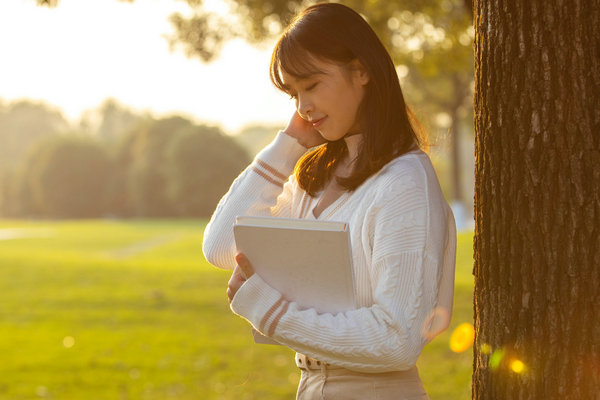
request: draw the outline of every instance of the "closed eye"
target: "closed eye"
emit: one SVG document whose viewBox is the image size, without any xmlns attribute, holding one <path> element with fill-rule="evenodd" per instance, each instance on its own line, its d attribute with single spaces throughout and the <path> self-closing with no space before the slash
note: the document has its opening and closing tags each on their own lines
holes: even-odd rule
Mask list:
<svg viewBox="0 0 600 400">
<path fill-rule="evenodd" d="M 318 81 L 312 84 L 307 87 L 306 87 L 305 91 L 310 91 L 314 89 L 320 82 Z M 298 96 L 297 93 L 290 93 L 288 90 L 288 94 L 289 94 L 291 99 L 297 99 Z"/>
</svg>

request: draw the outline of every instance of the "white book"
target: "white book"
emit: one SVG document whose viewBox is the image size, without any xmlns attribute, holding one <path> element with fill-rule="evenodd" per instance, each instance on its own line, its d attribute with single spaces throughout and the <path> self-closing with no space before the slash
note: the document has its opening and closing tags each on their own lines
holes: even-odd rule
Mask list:
<svg viewBox="0 0 600 400">
<path fill-rule="evenodd" d="M 257 274 L 268 284 L 282 293 L 286 300 L 295 302 L 302 308 L 313 308 L 320 313 L 336 313 L 355 309 L 355 290 L 348 223 L 342 222 L 266 217 L 238 216 L 234 225 L 234 234 L 237 250 L 246 255 Z"/>
</svg>

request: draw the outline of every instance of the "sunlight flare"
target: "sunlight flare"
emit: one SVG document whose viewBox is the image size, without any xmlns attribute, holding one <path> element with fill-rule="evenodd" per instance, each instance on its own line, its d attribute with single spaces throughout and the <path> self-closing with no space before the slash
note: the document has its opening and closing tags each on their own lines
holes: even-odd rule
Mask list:
<svg viewBox="0 0 600 400">
<path fill-rule="evenodd" d="M 458 353 L 463 352 L 467 350 L 472 346 L 474 339 L 474 326 L 470 323 L 463 323 L 456 328 L 453 332 L 450 339 L 450 347 L 452 351 Z"/>
<path fill-rule="evenodd" d="M 500 365 L 503 359 L 505 354 L 505 350 L 501 348 L 499 349 L 494 350 L 490 357 L 489 361 L 489 365 L 492 370 L 497 370 Z"/>
<path fill-rule="evenodd" d="M 510 367 L 513 372 L 521 374 L 522 373 L 525 371 L 525 365 L 521 360 L 517 359 L 513 359 L 510 363 Z"/>
</svg>

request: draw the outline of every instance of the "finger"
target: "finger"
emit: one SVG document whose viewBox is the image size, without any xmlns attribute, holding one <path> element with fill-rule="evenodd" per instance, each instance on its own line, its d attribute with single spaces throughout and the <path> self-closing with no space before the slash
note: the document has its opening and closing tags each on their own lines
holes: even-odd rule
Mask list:
<svg viewBox="0 0 600 400">
<path fill-rule="evenodd" d="M 242 253 L 238 253 L 235 258 L 237 263 L 246 279 L 250 278 L 254 273 L 254 270 L 246 256 Z"/>
<path fill-rule="evenodd" d="M 243 276 L 243 273 L 238 265 L 236 267 L 230 278 L 228 282 L 228 286 L 233 287 L 242 285 L 241 284 L 240 282 L 244 282 L 246 280 Z"/>
<path fill-rule="evenodd" d="M 228 284 L 227 293 L 230 302 L 231 302 L 235 296 L 235 295 L 245 281 L 239 274 L 237 275 L 233 275 Z"/>
<path fill-rule="evenodd" d="M 245 281 L 246 279 L 245 273 L 243 272 L 242 268 L 238 265 L 237 264 L 232 275 L 232 279 L 236 279 L 238 280 Z"/>
</svg>

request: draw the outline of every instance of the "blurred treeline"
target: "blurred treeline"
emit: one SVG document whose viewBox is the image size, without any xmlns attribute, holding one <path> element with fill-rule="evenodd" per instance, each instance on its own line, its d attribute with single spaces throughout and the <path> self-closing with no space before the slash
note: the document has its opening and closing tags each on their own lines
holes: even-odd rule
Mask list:
<svg viewBox="0 0 600 400">
<path fill-rule="evenodd" d="M 235 135 L 228 135 L 217 127 L 197 124 L 181 115 L 155 119 L 151 114 L 135 112 L 113 100 L 108 99 L 96 109 L 85 112 L 77 123 L 69 123 L 59 110 L 47 104 L 25 100 L 8 103 L 0 102 L 0 218 L 193 217 L 209 217 L 235 177 L 248 165 L 255 154 L 272 140 L 280 126 L 249 125 Z M 429 152 L 438 174 L 446 198 L 451 202 L 453 190 L 450 143 L 447 129 L 428 129 L 430 145 Z M 461 170 L 465 184 L 466 209 L 470 209 L 473 190 L 473 139 L 471 134 L 461 138 L 460 146 L 465 157 Z"/>
<path fill-rule="evenodd" d="M 158 119 L 148 114 L 136 113 L 112 100 L 105 101 L 98 109 L 86 112 L 77 124 L 70 124 L 57 109 L 45 104 L 23 100 L 8 104 L 0 102 L 0 217 L 9 218 L 33 217 L 38 218 L 147 217 L 208 217 L 233 180 L 250 162 L 249 152 L 239 143 L 216 127 L 196 124 L 180 115 Z"/>
</svg>

